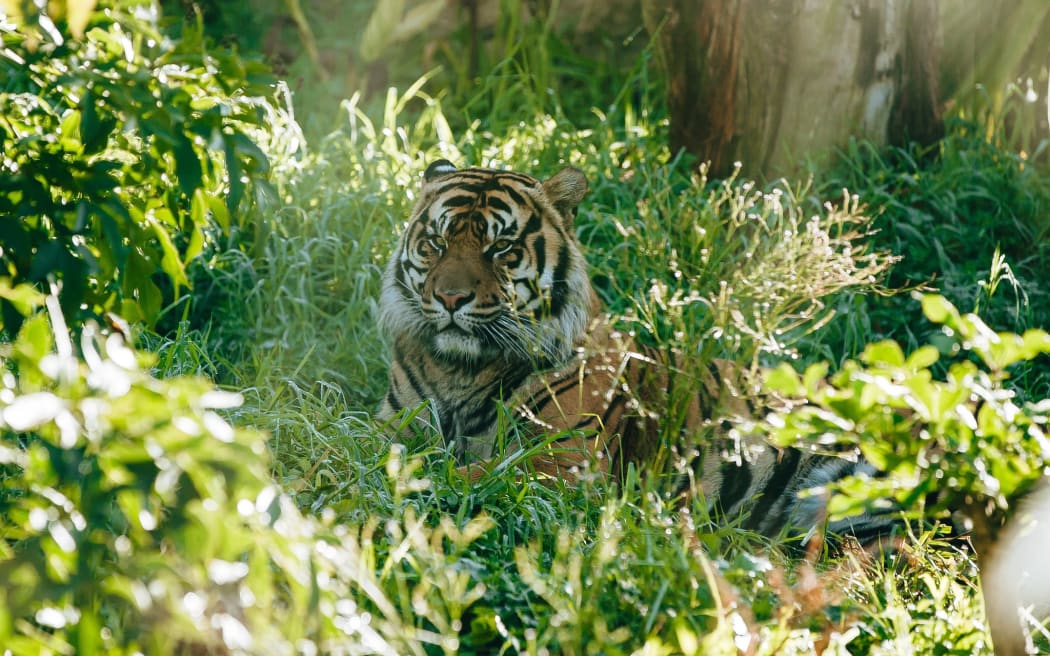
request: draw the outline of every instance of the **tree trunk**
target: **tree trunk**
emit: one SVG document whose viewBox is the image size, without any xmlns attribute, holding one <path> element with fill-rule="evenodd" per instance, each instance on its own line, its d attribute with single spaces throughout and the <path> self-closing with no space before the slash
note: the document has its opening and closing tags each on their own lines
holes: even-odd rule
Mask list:
<svg viewBox="0 0 1050 656">
<path fill-rule="evenodd" d="M 749 175 L 768 177 L 789 175 L 803 158 L 821 155 L 846 144 L 853 135 L 880 143 L 904 139 L 932 142 L 942 134 L 937 87 L 937 0 L 858 0 L 851 2 L 824 0 L 642 0 L 646 27 L 656 36 L 659 54 L 667 74 L 667 93 L 672 149 L 684 149 L 710 162 L 714 175 L 727 175 L 739 160 Z"/>
</svg>

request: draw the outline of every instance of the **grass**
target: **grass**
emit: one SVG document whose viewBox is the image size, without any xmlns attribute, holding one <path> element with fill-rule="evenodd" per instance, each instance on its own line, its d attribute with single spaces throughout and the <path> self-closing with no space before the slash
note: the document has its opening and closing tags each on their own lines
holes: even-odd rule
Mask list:
<svg viewBox="0 0 1050 656">
<path fill-rule="evenodd" d="M 312 96 L 321 106 L 303 122 L 338 126 L 331 134 L 314 127 L 305 151 L 287 155 L 297 164 L 279 172 L 278 197 L 258 218 L 250 250 L 215 254 L 198 280 L 196 318 L 169 338 L 151 337 L 146 345 L 160 355 L 160 374 L 202 370 L 247 399 L 232 419 L 270 432 L 274 476 L 302 509 L 349 533 L 360 547 L 359 557 L 385 602 L 359 597 L 397 653 L 659 654 L 990 653 L 973 557 L 930 530 L 918 530 L 899 557 L 870 565 L 846 558 L 798 562 L 754 534 L 711 522 L 699 500 L 684 517 L 665 499 L 657 482 L 631 480 L 620 489 L 598 480 L 548 486 L 520 479 L 510 467 L 473 487 L 458 477 L 437 436 L 426 433 L 393 445 L 373 423 L 372 412 L 385 388 L 386 350 L 374 322 L 382 267 L 409 209 L 421 169 L 436 158 L 550 174 L 566 163 L 584 168 L 593 187 L 577 224 L 605 304 L 661 344 L 677 343 L 702 356 L 729 355 L 745 363 L 786 358 L 843 360 L 878 338 L 921 344 L 917 305 L 905 297 L 874 294 L 881 264 L 900 257 L 885 286 L 935 285 L 961 307 L 979 307 L 997 329 L 1050 324 L 1044 228 L 1038 222 L 1050 199 L 1043 172 L 961 123 L 934 153 L 851 144 L 834 170 L 814 172 L 813 182 L 758 189 L 746 181 L 708 182 L 694 163 L 666 151 L 666 130 L 644 61 L 620 81 L 615 101 L 592 111 L 600 82 L 585 83 L 588 63 L 563 71 L 554 39 L 541 27 L 494 61 L 480 88 L 441 95 L 439 79 L 390 94 L 345 100 L 334 122 L 322 117 L 337 104 Z M 808 215 L 821 214 L 823 234 L 862 262 L 849 291 L 819 285 L 824 260 L 805 261 Z M 1047 395 L 1047 373 L 1021 372 L 1017 381 L 1032 397 Z M 548 97 L 543 80 L 560 81 L 563 95 Z M 1004 257 L 995 276 L 988 273 L 997 252 Z M 875 223 L 854 222 L 864 206 Z"/>
</svg>

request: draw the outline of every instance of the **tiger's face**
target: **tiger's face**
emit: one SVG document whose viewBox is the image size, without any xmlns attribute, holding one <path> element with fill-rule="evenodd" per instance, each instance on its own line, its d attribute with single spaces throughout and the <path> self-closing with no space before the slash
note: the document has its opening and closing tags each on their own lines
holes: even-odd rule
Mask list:
<svg viewBox="0 0 1050 656">
<path fill-rule="evenodd" d="M 598 305 L 571 224 L 588 185 L 579 170 L 567 167 L 545 182 L 519 173 L 478 168 L 458 169 L 444 159 L 427 167 L 420 197 L 389 263 L 381 300 L 381 319 L 385 330 L 392 336 L 410 335 L 429 355 L 446 362 L 483 365 L 494 360 L 556 362 L 566 359 Z"/>
</svg>

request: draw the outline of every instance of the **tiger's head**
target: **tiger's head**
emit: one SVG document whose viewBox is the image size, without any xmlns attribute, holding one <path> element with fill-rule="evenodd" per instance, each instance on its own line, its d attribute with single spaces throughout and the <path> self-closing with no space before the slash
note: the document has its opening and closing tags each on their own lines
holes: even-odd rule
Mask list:
<svg viewBox="0 0 1050 656">
<path fill-rule="evenodd" d="M 381 324 L 390 337 L 409 337 L 431 356 L 447 363 L 480 366 L 496 361 L 555 364 L 568 358 L 598 306 L 572 226 L 576 209 L 588 189 L 583 172 L 567 167 L 544 182 L 520 173 L 480 168 L 456 169 L 449 161 L 441 160 L 430 165 L 425 172 L 420 198 L 388 264 L 381 299 Z"/>
</svg>

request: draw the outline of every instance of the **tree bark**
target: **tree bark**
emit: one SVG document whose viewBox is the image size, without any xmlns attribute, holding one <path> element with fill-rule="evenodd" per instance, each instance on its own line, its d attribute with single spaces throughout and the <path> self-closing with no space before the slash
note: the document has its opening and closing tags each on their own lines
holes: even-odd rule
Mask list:
<svg viewBox="0 0 1050 656">
<path fill-rule="evenodd" d="M 709 162 L 714 175 L 727 175 L 739 160 L 749 176 L 774 177 L 791 174 L 804 158 L 820 156 L 846 144 L 852 136 L 883 143 L 903 139 L 932 142 L 941 135 L 940 106 L 937 90 L 937 32 L 937 0 L 856 0 L 852 2 L 825 0 L 642 0 L 647 27 L 656 38 L 660 60 L 665 68 L 672 149 L 682 148 Z"/>
<path fill-rule="evenodd" d="M 684 149 L 711 163 L 717 176 L 728 173 L 733 154 L 733 142 L 736 131 L 736 112 L 738 69 L 740 57 L 740 30 L 745 0 L 729 0 L 718 2 L 685 0 L 680 2 L 644 2 L 643 6 L 649 14 L 647 20 L 659 22 L 652 28 L 660 37 L 660 56 L 667 80 L 667 99 L 670 116 L 670 144 L 674 151 Z"/>
</svg>

